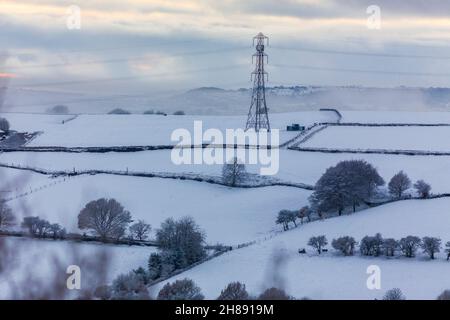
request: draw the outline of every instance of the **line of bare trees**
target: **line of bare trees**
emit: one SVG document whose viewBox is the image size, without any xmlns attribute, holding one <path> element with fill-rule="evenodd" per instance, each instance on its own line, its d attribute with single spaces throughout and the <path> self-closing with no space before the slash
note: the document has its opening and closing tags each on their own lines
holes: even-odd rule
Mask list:
<svg viewBox="0 0 450 320">
<path fill-rule="evenodd" d="M 374 236 L 366 236 L 362 238 L 359 244 L 359 251 L 362 256 L 382 256 L 391 257 L 395 255 L 399 252 L 406 257 L 411 258 L 416 256 L 417 251 L 421 248 L 424 254 L 428 255 L 430 259 L 435 259 L 435 254 L 440 252 L 442 248 L 441 244 L 442 240 L 439 238 L 426 236 L 422 238 L 409 235 L 398 240 L 391 238 L 384 238 L 378 233 Z M 352 237 L 348 236 L 344 236 L 332 240 L 332 247 L 346 256 L 353 255 L 358 242 Z M 320 254 L 324 251 L 326 246 L 328 245 L 328 241 L 325 235 L 321 235 L 311 237 L 307 244 Z M 450 240 L 445 246 L 448 260 L 450 259 Z M 298 252 L 306 253 L 304 249 Z"/>
</svg>

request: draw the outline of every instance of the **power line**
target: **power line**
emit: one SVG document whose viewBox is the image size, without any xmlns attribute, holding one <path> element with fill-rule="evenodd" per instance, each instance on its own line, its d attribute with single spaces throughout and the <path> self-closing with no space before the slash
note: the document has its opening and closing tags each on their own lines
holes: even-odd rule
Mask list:
<svg viewBox="0 0 450 320">
<path fill-rule="evenodd" d="M 79 84 L 89 84 L 111 82 L 117 81 L 134 80 L 153 78 L 157 78 L 170 76 L 182 74 L 189 74 L 202 72 L 217 71 L 221 71 L 239 68 L 246 64 L 237 64 L 233 65 L 212 68 L 208 67 L 204 68 L 187 70 L 183 71 L 179 71 L 168 73 L 161 73 L 142 76 L 128 76 L 112 78 L 107 78 L 87 80 L 81 80 L 65 81 L 42 83 L 36 83 L 17 85 L 13 86 L 9 86 L 9 88 L 24 88 L 22 87 L 31 88 L 38 87 L 57 86 L 61 86 Z"/>
<path fill-rule="evenodd" d="M 450 77 L 450 73 L 442 73 L 420 72 L 391 71 L 377 70 L 363 69 L 341 68 L 328 67 L 324 67 L 304 65 L 293 65 L 275 64 L 271 64 L 272 67 L 285 68 L 290 68 L 310 70 L 321 71 L 343 72 L 356 73 L 362 73 L 381 74 L 390 75 L 413 76 L 433 76 L 446 77 Z"/>
<path fill-rule="evenodd" d="M 95 60 L 80 62 L 68 62 L 48 64 L 36 65 L 21 66 L 15 67 L 3 67 L 10 71 L 20 70 L 25 69 L 46 68 L 55 67 L 62 67 L 78 65 L 103 64 L 107 64 L 128 61 L 126 62 L 133 61 L 149 60 L 149 56 L 137 56 L 139 57 L 123 58 L 107 59 Z M 249 46 L 234 47 L 218 49 L 201 51 L 188 52 L 172 54 L 167 55 L 170 57 L 187 56 L 206 55 L 211 54 L 249 49 Z"/>
<path fill-rule="evenodd" d="M 450 56 L 423 55 L 406 54 L 384 53 L 365 52 L 359 51 L 346 51 L 326 49 L 322 49 L 303 47 L 282 47 L 272 46 L 271 49 L 294 51 L 310 52 L 314 53 L 333 54 L 342 55 L 361 56 L 374 57 L 397 58 L 423 59 L 448 60 L 450 60 Z"/>
</svg>

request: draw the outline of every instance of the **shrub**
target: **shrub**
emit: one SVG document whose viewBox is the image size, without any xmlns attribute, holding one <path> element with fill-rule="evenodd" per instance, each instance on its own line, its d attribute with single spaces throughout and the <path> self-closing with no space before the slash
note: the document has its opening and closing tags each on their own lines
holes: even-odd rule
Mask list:
<svg viewBox="0 0 450 320">
<path fill-rule="evenodd" d="M 348 256 L 353 255 L 354 252 L 354 248 L 357 243 L 353 237 L 348 236 L 344 236 L 339 238 L 332 241 L 332 246 L 334 249 L 339 251 L 346 256 Z"/>
<path fill-rule="evenodd" d="M 47 113 L 52 114 L 68 114 L 69 112 L 69 108 L 67 106 L 63 105 L 55 105 L 55 106 L 48 109 L 47 108 Z"/>
<path fill-rule="evenodd" d="M 186 217 L 176 221 L 170 218 L 163 222 L 160 229 L 156 233 L 156 240 L 159 247 L 163 251 L 163 263 L 167 263 L 170 259 L 176 269 L 185 267 L 199 261 L 205 257 L 206 253 L 203 245 L 205 236 L 193 219 L 189 217 Z"/>
<path fill-rule="evenodd" d="M 431 188 L 431 187 L 429 184 L 422 180 L 418 180 L 414 185 L 414 187 L 421 198 L 428 198 L 430 194 Z"/>
<path fill-rule="evenodd" d="M 0 199 L 0 229 L 10 227 L 14 225 L 16 221 L 15 217 L 10 207 L 4 201 Z"/>
<path fill-rule="evenodd" d="M 246 290 L 245 285 L 239 282 L 232 282 L 227 285 L 221 292 L 221 293 L 217 299 L 218 300 L 247 300 L 249 299 L 249 295 L 247 291 Z"/>
<path fill-rule="evenodd" d="M 185 112 L 183 111 L 176 111 L 172 114 L 175 115 L 185 115 Z"/>
<path fill-rule="evenodd" d="M 120 108 L 116 108 L 108 112 L 108 114 L 125 115 L 131 114 L 132 113 L 127 110 Z"/>
<path fill-rule="evenodd" d="M 245 167 L 245 165 L 239 161 L 237 157 L 234 157 L 232 160 L 224 164 L 222 170 L 222 179 L 225 184 L 229 186 L 233 186 L 233 187 L 245 181 L 247 175 Z"/>
<path fill-rule="evenodd" d="M 190 279 L 184 279 L 182 280 L 177 280 L 173 283 L 166 283 L 160 291 L 157 298 L 159 300 L 203 300 L 204 298 L 200 288 L 196 286 L 194 282 Z"/>
<path fill-rule="evenodd" d="M 111 289 L 112 293 L 111 295 L 112 299 L 130 300 L 135 299 L 149 299 L 148 291 L 146 284 L 141 275 L 133 271 L 127 274 L 123 274 L 118 276 L 113 282 Z"/>
<path fill-rule="evenodd" d="M 10 130 L 10 125 L 7 119 L 3 118 L 0 118 L 0 130 L 5 131 L 3 132 L 8 133 Z"/>
<path fill-rule="evenodd" d="M 406 299 L 402 292 L 399 288 L 395 288 L 388 290 L 383 297 L 383 300 L 404 300 Z"/>
<path fill-rule="evenodd" d="M 258 300 L 294 300 L 294 298 L 288 295 L 284 290 L 273 287 L 267 289 L 262 293 L 259 295 Z"/>
<path fill-rule="evenodd" d="M 450 290 L 446 289 L 448 290 L 444 290 L 437 298 L 437 300 L 450 300 Z"/>
</svg>

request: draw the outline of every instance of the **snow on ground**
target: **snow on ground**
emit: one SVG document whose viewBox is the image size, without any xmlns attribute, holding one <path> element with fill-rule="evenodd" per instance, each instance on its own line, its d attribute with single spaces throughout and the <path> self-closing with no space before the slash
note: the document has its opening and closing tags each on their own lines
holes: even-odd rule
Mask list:
<svg viewBox="0 0 450 320">
<path fill-rule="evenodd" d="M 351 127 L 353 126 L 343 127 L 331 126 L 319 132 L 306 142 L 301 144 L 300 147 L 328 148 L 349 149 L 378 149 L 401 150 L 448 151 L 450 151 L 450 142 L 447 138 L 450 134 L 450 127 Z"/>
<path fill-rule="evenodd" d="M 199 225 L 206 233 L 208 243 L 213 244 L 220 243 L 232 245 L 250 241 L 264 237 L 275 228 L 275 219 L 278 212 L 282 209 L 298 209 L 306 204 L 310 191 L 289 187 L 270 187 L 246 189 L 240 189 L 199 182 L 167 179 L 100 175 L 74 176 L 64 182 L 33 193 L 25 197 L 14 200 L 8 203 L 18 212 L 23 212 L 26 207 L 25 215 L 37 215 L 50 221 L 60 223 L 70 231 L 77 231 L 77 216 L 87 202 L 103 197 L 114 198 L 124 205 L 126 209 L 130 211 L 134 219 L 142 219 L 151 224 L 154 230 L 159 228 L 161 222 L 170 217 L 178 218 L 191 215 Z"/>
<path fill-rule="evenodd" d="M 430 112 L 426 111 L 422 112 L 382 111 L 340 111 L 342 118 L 341 122 L 346 123 L 346 122 L 369 123 L 445 123 L 450 124 L 450 112 Z"/>
<path fill-rule="evenodd" d="M 174 145 L 178 142 L 171 141 L 171 134 L 176 129 L 188 129 L 193 136 L 194 121 L 203 121 L 203 131 L 209 128 L 215 128 L 221 130 L 225 135 L 225 129 L 232 129 L 243 128 L 247 116 L 224 116 L 220 117 L 210 116 L 182 116 L 138 115 L 80 115 L 75 119 L 63 124 L 59 115 L 54 121 L 50 116 L 40 116 L 47 120 L 44 122 L 40 117 L 36 124 L 32 124 L 33 131 L 45 131 L 31 142 L 29 146 L 65 146 L 70 147 L 144 145 Z M 306 126 L 316 122 L 331 121 L 336 121 L 336 115 L 332 112 L 298 112 L 294 113 L 273 114 L 270 118 L 272 128 L 280 129 L 280 142 L 286 141 L 294 137 L 299 132 L 286 132 L 286 125 L 296 122 Z M 31 130 L 25 123 L 33 123 L 35 115 L 13 114 L 11 127 L 15 130 L 15 123 L 23 123 L 17 128 Z M 52 119 L 48 124 L 47 119 Z M 7 118 L 11 116 L 7 114 Z"/>
<path fill-rule="evenodd" d="M 434 299 L 445 289 L 450 288 L 450 280 L 447 275 L 450 269 L 450 264 L 445 260 L 444 253 L 439 254 L 439 259 L 432 261 L 421 255 L 413 259 L 403 257 L 388 259 L 382 257 L 368 258 L 357 255 L 353 257 L 343 257 L 332 251 L 319 256 L 306 244 L 311 236 L 326 235 L 330 243 L 333 238 L 346 235 L 353 236 L 358 242 L 364 235 L 373 235 L 380 231 L 384 237 L 393 237 L 397 239 L 408 235 L 441 237 L 444 243 L 450 239 L 448 228 L 450 224 L 450 215 L 448 211 L 450 199 L 412 200 L 393 203 L 354 214 L 305 224 L 294 230 L 280 234 L 270 240 L 261 242 L 252 246 L 227 253 L 168 280 L 169 282 L 186 277 L 194 280 L 202 289 L 207 298 L 215 299 L 228 282 L 240 281 L 246 284 L 249 291 L 254 294 L 258 294 L 266 287 L 283 284 L 288 293 L 298 298 L 306 296 L 315 299 L 380 299 L 386 290 L 396 287 L 400 288 L 408 299 Z M 371 265 L 378 265 L 381 269 L 381 290 L 368 290 L 366 284 L 368 276 L 367 267 Z M 277 270 L 282 279 L 274 284 L 274 256 L 279 263 L 281 254 L 286 258 Z M 307 248 L 307 255 L 300 255 L 296 252 L 300 248 Z M 156 289 L 161 288 L 166 282 L 162 282 Z"/>
<path fill-rule="evenodd" d="M 308 152 L 301 152 L 289 150 L 279 150 L 280 154 L 279 170 L 275 177 L 284 181 L 305 183 L 313 186 L 327 168 L 335 165 L 341 160 L 363 159 L 375 166 L 387 183 L 397 171 L 403 170 L 407 173 L 412 181 L 423 179 L 432 185 L 432 192 L 439 193 L 450 192 L 450 156 L 417 156 L 370 154 L 349 154 L 341 153 L 337 154 Z M 49 170 L 63 170 L 70 171 L 74 169 L 78 171 L 96 169 L 125 171 L 150 172 L 192 173 L 216 176 L 221 176 L 222 165 L 177 165 L 173 164 L 170 157 L 172 151 L 166 150 L 129 153 L 52 153 L 22 152 L 4 153 L 0 155 L 0 163 L 4 163 L 43 168 Z M 246 170 L 252 173 L 259 173 L 259 166 L 246 165 Z"/>
<path fill-rule="evenodd" d="M 83 285 L 83 276 L 85 276 L 90 272 L 95 272 L 95 270 L 84 270 L 81 261 L 86 259 L 88 263 L 101 264 L 105 261 L 99 261 L 101 254 L 105 254 L 109 261 L 108 267 L 104 275 L 105 281 L 110 282 L 120 274 L 128 272 L 141 266 L 146 267 L 149 255 L 157 250 L 155 247 L 146 247 L 114 245 L 108 245 L 92 243 L 79 243 L 63 241 L 23 239 L 19 238 L 8 238 L 5 243 L 14 249 L 14 253 L 8 260 L 12 270 L 5 273 L 0 273 L 0 298 L 5 298 L 8 294 L 7 284 L 11 281 L 20 283 L 28 277 L 36 281 L 45 281 L 54 277 L 60 277 L 63 282 L 67 279 L 66 268 L 70 265 L 79 265 L 81 268 L 82 276 L 81 280 Z M 55 269 L 55 259 L 61 263 L 63 274 L 59 275 L 53 272 L 62 270 Z M 24 286 L 20 289 L 25 291 L 28 286 Z M 102 270 L 102 265 L 98 265 L 98 269 Z"/>
</svg>

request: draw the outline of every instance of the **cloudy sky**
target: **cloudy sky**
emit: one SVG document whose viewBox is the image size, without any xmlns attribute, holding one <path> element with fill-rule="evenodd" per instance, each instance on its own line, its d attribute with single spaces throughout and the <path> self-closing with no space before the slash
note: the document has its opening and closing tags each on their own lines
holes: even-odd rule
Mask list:
<svg viewBox="0 0 450 320">
<path fill-rule="evenodd" d="M 252 39 L 259 31 L 270 37 L 268 70 L 270 85 L 355 85 L 384 87 L 399 86 L 450 86 L 450 1 L 438 0 L 320 0 L 102 0 L 65 1 L 61 0 L 0 0 L 0 79 L 9 81 L 10 86 L 62 91 L 126 94 L 143 94 L 167 92 L 203 86 L 217 86 L 227 88 L 250 87 Z M 73 5 L 80 9 L 81 29 L 69 29 L 68 24 L 73 27 L 76 16 Z M 380 28 L 375 28 L 377 14 L 367 8 L 375 4 L 380 10 Z"/>
</svg>

